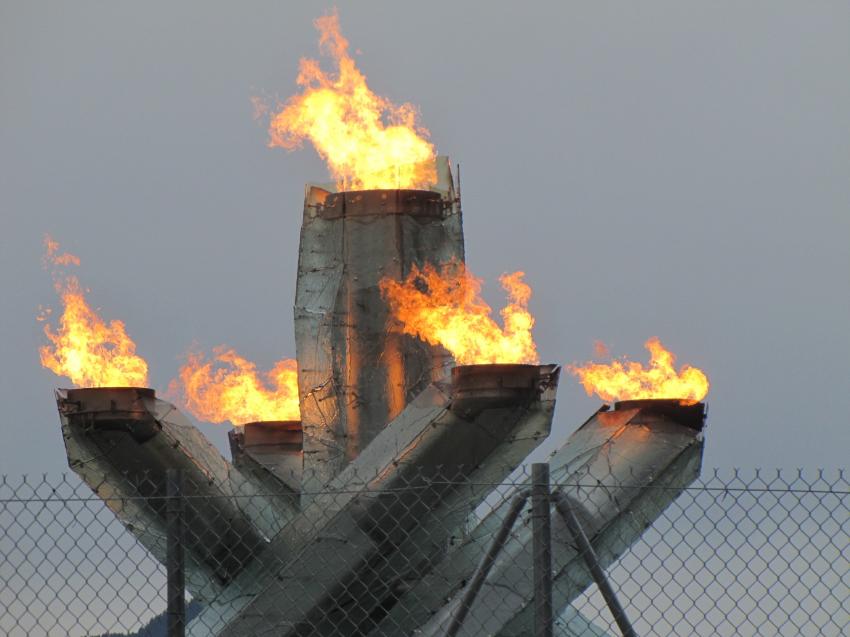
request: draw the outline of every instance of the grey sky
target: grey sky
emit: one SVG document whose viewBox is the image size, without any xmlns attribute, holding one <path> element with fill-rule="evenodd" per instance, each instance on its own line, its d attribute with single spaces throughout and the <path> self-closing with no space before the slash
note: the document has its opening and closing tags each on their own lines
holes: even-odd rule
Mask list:
<svg viewBox="0 0 850 637">
<path fill-rule="evenodd" d="M 338 3 L 342 25 L 375 92 L 418 105 L 440 153 L 461 161 L 468 263 L 486 281 L 490 304 L 501 306 L 498 274 L 522 268 L 534 290 L 537 341 L 545 363 L 590 359 L 595 338 L 605 341 L 615 354 L 646 360 L 643 342 L 655 334 L 685 362 L 701 366 L 712 380 L 706 465 L 831 466 L 847 464 L 850 399 L 850 5 L 845 2 L 670 3 Z M 299 57 L 318 55 L 312 20 L 331 5 L 312 3 L 14 3 L 0 3 L 0 434 L 0 473 L 66 470 L 52 388 L 69 383 L 40 368 L 36 349 L 43 341 L 36 308 L 56 302 L 49 275 L 40 268 L 42 234 L 49 232 L 83 261 L 78 273 L 105 318 L 122 318 L 151 367 L 152 385 L 164 390 L 187 346 L 229 344 L 264 368 L 294 353 L 291 310 L 304 182 L 326 180 L 326 169 L 310 147 L 295 153 L 268 148 L 265 127 L 252 120 L 251 95 L 292 95 Z M 562 440 L 599 405 L 569 376 L 564 375 L 552 441 Z M 223 447 L 226 427 L 201 425 L 202 430 Z"/>
</svg>

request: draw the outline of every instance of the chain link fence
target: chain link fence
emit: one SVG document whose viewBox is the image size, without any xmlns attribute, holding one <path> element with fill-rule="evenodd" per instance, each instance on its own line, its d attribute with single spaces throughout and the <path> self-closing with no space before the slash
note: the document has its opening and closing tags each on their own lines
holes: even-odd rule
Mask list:
<svg viewBox="0 0 850 637">
<path fill-rule="evenodd" d="M 549 504 L 535 510 L 530 467 L 521 467 L 503 484 L 478 484 L 430 470 L 391 490 L 370 490 L 370 475 L 356 487 L 296 495 L 291 491 L 234 493 L 226 497 L 205 495 L 203 485 L 169 484 L 163 475 L 134 481 L 135 497 L 104 483 L 95 494 L 75 476 L 3 477 L 0 481 L 0 635 L 166 635 L 167 566 L 184 554 L 181 571 L 187 591 L 187 635 L 621 635 L 622 625 L 612 614 L 559 504 L 573 511 L 626 618 L 636 635 L 850 635 L 850 483 L 843 471 L 707 471 L 690 483 L 634 481 L 588 475 L 566 481 L 556 472 L 543 493 Z M 534 629 L 547 579 L 554 623 L 547 633 Z M 537 524 L 548 509 L 549 541 L 542 547 Z"/>
</svg>

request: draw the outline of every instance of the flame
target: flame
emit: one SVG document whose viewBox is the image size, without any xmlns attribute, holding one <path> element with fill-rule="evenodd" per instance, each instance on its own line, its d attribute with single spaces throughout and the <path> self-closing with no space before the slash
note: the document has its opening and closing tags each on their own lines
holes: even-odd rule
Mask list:
<svg viewBox="0 0 850 637">
<path fill-rule="evenodd" d="M 439 270 L 428 264 L 421 270 L 415 267 L 403 283 L 385 277 L 379 284 L 395 318 L 401 323 L 403 332 L 420 338 L 434 345 L 441 345 L 451 353 L 458 364 L 493 363 L 538 363 L 538 355 L 531 331 L 535 320 L 527 308 L 532 289 L 522 280 L 524 272 L 501 275 L 500 282 L 509 296 L 509 304 L 500 311 L 504 326 L 500 327 L 491 317 L 492 309 L 480 296 L 481 280 L 473 276 L 462 263 L 454 261 Z"/>
<path fill-rule="evenodd" d="M 45 325 L 44 332 L 51 344 L 40 347 L 41 364 L 58 375 L 68 377 L 77 387 L 130 386 L 146 386 L 148 367 L 146 361 L 135 353 L 136 345 L 127 334 L 123 321 L 115 320 L 106 323 L 87 303 L 84 292 L 76 276 L 54 273 L 54 285 L 63 303 L 63 311 L 58 323 L 58 329 L 53 329 L 49 323 Z M 80 261 L 76 256 L 67 253 L 58 254 L 59 244 L 47 235 L 45 241 L 45 265 L 60 266 L 79 265 Z M 38 320 L 46 320 L 51 311 L 45 310 Z"/>
<path fill-rule="evenodd" d="M 45 268 L 52 266 L 67 266 L 71 265 L 80 266 L 80 258 L 70 253 L 65 253 L 59 254 L 59 243 L 52 238 L 49 234 L 45 234 L 43 242 L 45 247 L 45 253 L 42 262 Z"/>
<path fill-rule="evenodd" d="M 665 349 L 658 337 L 653 337 L 646 341 L 645 347 L 650 353 L 650 363 L 648 368 L 644 368 L 639 362 L 615 361 L 609 364 L 595 363 L 590 362 L 583 366 L 571 366 L 570 371 L 578 376 L 588 395 L 595 393 L 606 401 L 660 398 L 681 399 L 683 404 L 693 404 L 702 400 L 709 392 L 709 381 L 704 371 L 684 364 L 677 373 L 674 367 L 676 355 Z"/>
<path fill-rule="evenodd" d="M 185 363 L 179 371 L 179 378 L 171 383 L 168 391 L 181 394 L 188 410 L 201 420 L 216 423 L 230 422 L 236 426 L 250 422 L 272 420 L 300 420 L 300 415 L 296 360 L 291 359 L 279 360 L 269 372 L 259 373 L 255 364 L 238 355 L 233 349 L 221 346 L 213 349 L 214 356 L 208 361 L 202 353 L 190 352 Z"/>
<path fill-rule="evenodd" d="M 273 116 L 269 129 L 271 146 L 280 146 L 290 150 L 300 147 L 307 137 L 325 161 L 340 190 L 393 189 L 398 188 L 423 189 L 436 182 L 435 147 L 427 140 L 429 132 L 417 124 L 418 112 L 409 102 L 398 106 L 372 92 L 348 51 L 349 43 L 340 33 L 339 16 L 335 12 L 313 21 L 320 34 L 319 44 L 321 53 L 332 58 L 337 68 L 336 73 L 324 73 L 316 60 L 301 58 L 298 82 L 304 92 L 289 99 L 282 111 Z"/>
</svg>

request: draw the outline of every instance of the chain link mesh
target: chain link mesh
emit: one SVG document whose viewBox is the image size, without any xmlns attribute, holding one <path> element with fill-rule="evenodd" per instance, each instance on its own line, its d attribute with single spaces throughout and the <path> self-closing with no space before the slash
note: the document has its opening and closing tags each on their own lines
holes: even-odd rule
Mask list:
<svg viewBox="0 0 850 637">
<path fill-rule="evenodd" d="M 521 467 L 503 484 L 474 483 L 430 469 L 391 489 L 371 490 L 373 476 L 364 476 L 358 487 L 303 494 L 305 506 L 294 506 L 292 492 L 211 495 L 199 485 L 185 484 L 180 500 L 185 532 L 189 635 L 443 635 L 516 496 L 530 486 L 530 467 Z M 612 485 L 591 475 L 560 482 L 553 475 L 552 492 L 570 498 L 626 614 L 638 635 L 850 635 L 850 484 L 843 471 L 714 471 L 689 484 Z M 7 477 L 0 478 L 0 635 L 165 635 L 166 494 L 164 476 L 135 478 L 131 489 L 99 488 L 96 494 L 75 476 Z M 533 635 L 532 603 L 534 592 L 530 503 L 526 500 L 458 634 Z M 552 510 L 553 591 L 556 635 L 617 635 L 621 634 L 554 506 Z M 631 489 L 639 490 L 641 498 L 622 498 Z M 614 499 L 613 510 L 598 504 Z"/>
</svg>

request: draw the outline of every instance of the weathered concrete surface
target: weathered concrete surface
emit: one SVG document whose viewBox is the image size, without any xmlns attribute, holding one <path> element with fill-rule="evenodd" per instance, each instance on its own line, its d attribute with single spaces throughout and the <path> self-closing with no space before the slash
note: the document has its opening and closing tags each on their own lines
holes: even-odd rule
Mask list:
<svg viewBox="0 0 850 637">
<path fill-rule="evenodd" d="M 425 573 L 439 560 L 469 514 L 493 488 L 511 472 L 550 432 L 559 370 L 556 366 L 493 366 L 495 381 L 488 385 L 477 376 L 475 386 L 460 389 L 441 383 L 430 385 L 352 462 L 278 535 L 264 555 L 241 574 L 230 588 L 203 611 L 190 626 L 190 635 L 340 635 L 366 634 L 395 600 L 399 590 Z M 510 378 L 527 378 L 524 391 Z"/>
<path fill-rule="evenodd" d="M 306 190 L 300 242 L 294 318 L 302 421 L 304 430 L 304 491 L 309 494 L 321 488 L 361 451 L 430 382 L 441 379 L 451 361 L 446 351 L 391 329 L 387 305 L 381 297 L 379 282 L 385 276 L 400 280 L 415 267 L 430 263 L 437 266 L 464 258 L 461 210 L 447 158 L 438 158 L 439 183 L 431 190 L 378 190 L 337 193 L 314 185 Z"/>
<path fill-rule="evenodd" d="M 165 473 L 167 468 L 180 468 L 184 475 L 184 492 L 191 497 L 186 501 L 187 541 L 186 586 L 196 599 L 205 600 L 215 597 L 296 512 L 292 504 L 258 497 L 258 490 L 223 458 L 208 440 L 172 404 L 155 398 L 154 390 L 139 388 L 101 388 L 97 389 L 57 390 L 56 395 L 63 435 L 70 468 L 84 480 L 157 560 L 164 563 L 166 551 L 165 528 Z"/>
<path fill-rule="evenodd" d="M 550 459 L 552 484 L 570 498 L 604 567 L 624 552 L 700 472 L 703 438 L 700 430 L 680 422 L 700 423 L 703 405 L 698 405 L 677 417 L 676 412 L 658 408 L 652 401 L 635 401 L 643 406 L 597 413 L 570 436 L 566 444 Z M 509 498 L 488 514 L 456 548 L 448 552 L 440 564 L 405 593 L 371 635 L 442 635 L 461 598 L 462 589 L 474 571 L 507 510 Z M 516 636 L 531 634 L 532 621 L 531 533 L 528 509 L 516 526 L 464 622 L 460 635 L 494 634 Z M 553 505 L 554 608 L 565 609 L 593 580 L 573 546 L 570 536 Z"/>
</svg>

